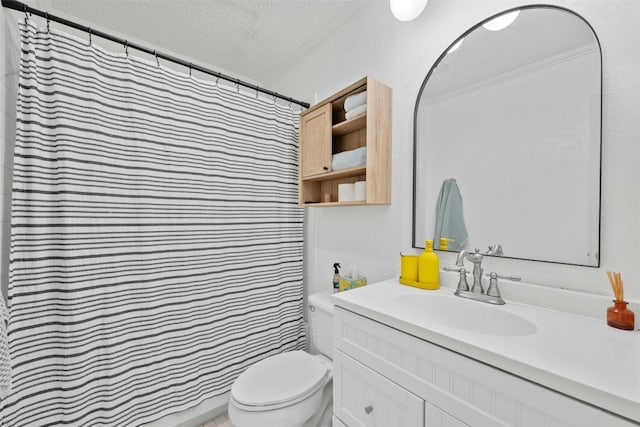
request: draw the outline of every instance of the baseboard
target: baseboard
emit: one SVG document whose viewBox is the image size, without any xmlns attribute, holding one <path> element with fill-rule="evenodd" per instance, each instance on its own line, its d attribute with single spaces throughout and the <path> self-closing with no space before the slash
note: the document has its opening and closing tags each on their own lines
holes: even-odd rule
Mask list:
<svg viewBox="0 0 640 427">
<path fill-rule="evenodd" d="M 206 400 L 196 407 L 167 416 L 150 424 L 145 427 L 198 427 L 207 422 L 227 412 L 228 398 L 228 392 L 223 395 L 214 397 Z"/>
</svg>

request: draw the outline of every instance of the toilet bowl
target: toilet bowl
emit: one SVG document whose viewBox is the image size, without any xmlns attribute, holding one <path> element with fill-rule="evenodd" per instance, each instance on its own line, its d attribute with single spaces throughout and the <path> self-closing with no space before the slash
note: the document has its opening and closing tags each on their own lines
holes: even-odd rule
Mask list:
<svg viewBox="0 0 640 427">
<path fill-rule="evenodd" d="M 331 327 L 333 306 L 330 302 L 328 292 L 309 296 L 309 319 L 311 323 L 311 341 L 322 354 L 313 355 L 300 350 L 282 353 L 264 359 L 251 366 L 236 379 L 231 389 L 228 408 L 228 415 L 234 427 L 263 427 L 267 426 L 290 427 L 318 427 L 331 426 L 332 402 L 332 348 Z"/>
</svg>

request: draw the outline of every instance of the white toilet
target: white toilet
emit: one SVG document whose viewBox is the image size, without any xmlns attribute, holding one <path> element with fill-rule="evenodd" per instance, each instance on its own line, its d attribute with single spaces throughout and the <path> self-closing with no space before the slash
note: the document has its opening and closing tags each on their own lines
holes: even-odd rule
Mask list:
<svg viewBox="0 0 640 427">
<path fill-rule="evenodd" d="M 311 335 L 311 342 L 321 354 L 312 355 L 303 351 L 293 351 L 271 356 L 251 366 L 235 380 L 230 393 L 228 409 L 229 418 L 234 427 L 264 427 L 268 426 L 289 427 L 322 427 L 331 425 L 332 407 L 332 362 L 333 340 L 332 333 L 333 305 L 330 301 L 330 294 L 325 292 L 310 295 L 308 304 Z"/>
</svg>

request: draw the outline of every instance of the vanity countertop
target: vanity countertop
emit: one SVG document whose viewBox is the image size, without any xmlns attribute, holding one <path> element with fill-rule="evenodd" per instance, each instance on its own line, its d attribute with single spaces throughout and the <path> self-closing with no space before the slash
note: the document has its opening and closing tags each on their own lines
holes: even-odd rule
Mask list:
<svg viewBox="0 0 640 427">
<path fill-rule="evenodd" d="M 509 301 L 503 306 L 494 306 L 453 296 L 453 288 L 444 288 L 434 291 L 428 291 L 399 284 L 396 278 L 333 295 L 333 301 L 338 306 L 389 326 L 573 397 L 636 422 L 640 422 L 640 331 L 624 331 L 608 327 L 604 318 L 599 320 Z M 459 302 L 461 313 L 472 308 L 469 304 L 483 304 L 493 310 L 502 310 L 505 314 L 512 313 L 533 323 L 535 331 L 526 335 L 512 336 L 472 332 L 434 320 L 425 321 L 429 316 L 415 316 L 415 311 L 409 310 L 402 304 L 413 297 L 423 298 L 426 294 L 437 298 L 450 297 Z M 477 322 L 482 323 L 483 319 L 478 317 Z"/>
</svg>

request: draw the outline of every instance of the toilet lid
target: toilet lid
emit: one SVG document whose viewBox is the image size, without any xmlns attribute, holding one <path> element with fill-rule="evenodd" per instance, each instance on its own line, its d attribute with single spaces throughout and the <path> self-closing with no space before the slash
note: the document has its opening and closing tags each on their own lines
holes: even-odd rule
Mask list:
<svg viewBox="0 0 640 427">
<path fill-rule="evenodd" d="M 254 406 L 268 406 L 295 400 L 315 391 L 322 386 L 327 375 L 327 367 L 321 360 L 303 351 L 293 351 L 269 357 L 253 365 L 240 375 L 233 384 L 231 391 L 233 397 L 238 403 Z"/>
</svg>

